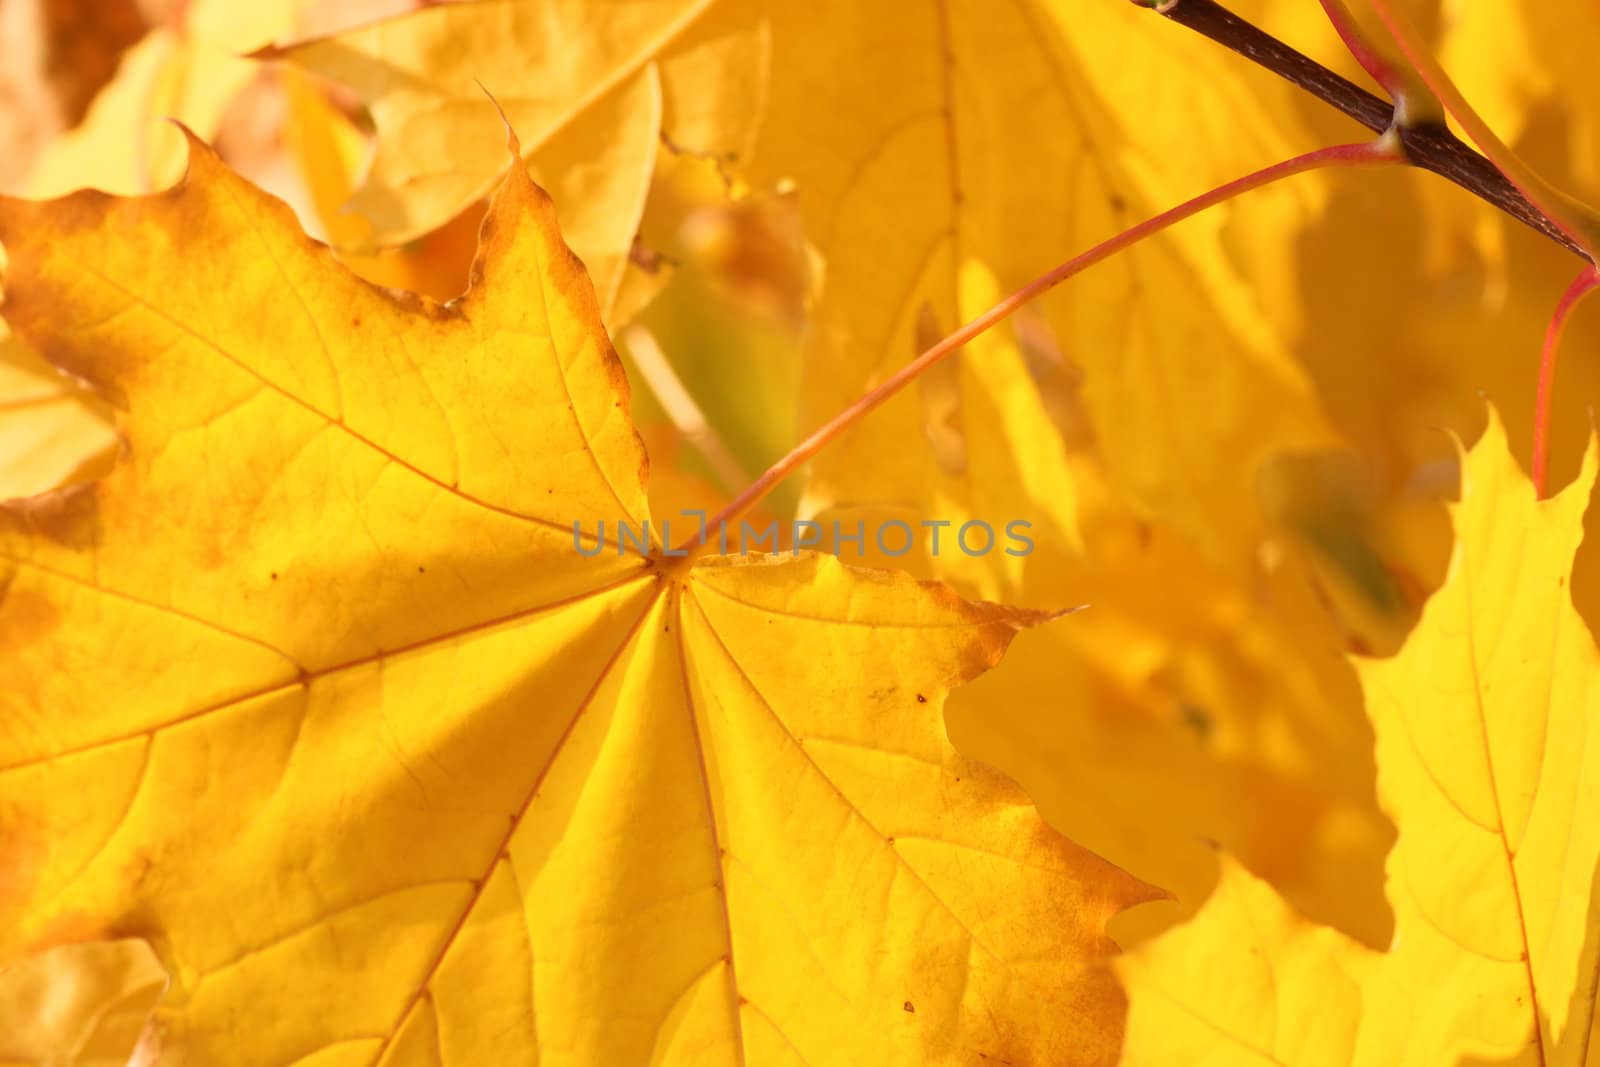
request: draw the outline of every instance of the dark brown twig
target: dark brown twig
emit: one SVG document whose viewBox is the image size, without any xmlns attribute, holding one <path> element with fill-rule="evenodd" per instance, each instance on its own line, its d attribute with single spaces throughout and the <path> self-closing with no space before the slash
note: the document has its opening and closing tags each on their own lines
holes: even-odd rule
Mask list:
<svg viewBox="0 0 1600 1067">
<path fill-rule="evenodd" d="M 1393 105 L 1325 67 L 1222 7 L 1216 0 L 1133 0 L 1136 4 L 1154 9 L 1168 19 L 1190 28 L 1302 88 L 1378 134 L 1388 129 L 1393 119 Z M 1448 180 L 1586 259 L 1584 251 L 1538 208 L 1527 200 L 1493 164 L 1440 124 L 1403 127 L 1399 135 L 1409 162 Z"/>
</svg>

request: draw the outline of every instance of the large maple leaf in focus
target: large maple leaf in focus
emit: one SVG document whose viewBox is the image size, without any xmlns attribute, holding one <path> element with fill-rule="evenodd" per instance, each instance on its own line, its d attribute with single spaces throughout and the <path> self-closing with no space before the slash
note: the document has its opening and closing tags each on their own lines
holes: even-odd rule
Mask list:
<svg viewBox="0 0 1600 1067">
<path fill-rule="evenodd" d="M 161 1063 L 764 1063 L 1105 1062 L 1116 1054 L 1122 998 L 1098 960 L 1113 950 L 1103 922 L 1152 890 L 1053 833 L 1012 785 L 948 748 L 940 715 L 948 689 L 994 664 L 1031 613 L 962 601 L 940 586 L 805 555 L 679 561 L 615 549 L 577 553 L 572 524 L 645 520 L 644 460 L 589 280 L 558 235 L 550 202 L 518 165 L 494 197 L 468 296 L 444 306 L 362 283 L 296 229 L 287 209 L 242 181 L 194 141 L 188 178 L 171 192 L 133 200 L 85 192 L 46 204 L 0 199 L 7 319 L 21 336 L 123 408 L 124 458 L 103 482 L 0 509 L 0 957 L 74 938 L 140 936 L 152 942 L 173 979 L 145 1045 Z"/>
</svg>

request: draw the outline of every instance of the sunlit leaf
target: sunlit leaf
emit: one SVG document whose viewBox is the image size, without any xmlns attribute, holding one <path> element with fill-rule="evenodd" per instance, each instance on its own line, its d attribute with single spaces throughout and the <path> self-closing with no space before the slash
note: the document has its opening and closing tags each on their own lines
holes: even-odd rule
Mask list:
<svg viewBox="0 0 1600 1067">
<path fill-rule="evenodd" d="M 0 953 L 110 933 L 148 937 L 173 979 L 153 1021 L 155 1061 L 488 1063 L 774 1062 L 784 1057 L 862 1063 L 1110 1061 L 1115 1056 L 1121 995 L 1098 961 L 1115 951 L 1104 922 L 1155 891 L 1054 833 L 1005 779 L 949 749 L 940 713 L 948 689 L 990 667 L 1037 613 L 962 601 L 945 588 L 805 554 L 681 561 L 614 547 L 584 557 L 572 525 L 646 521 L 644 455 L 627 414 L 627 390 L 584 271 L 559 238 L 550 201 L 517 166 L 491 206 L 471 293 L 451 306 L 383 292 L 352 276 L 295 230 L 288 209 L 248 187 L 196 141 L 186 182 L 173 192 L 129 201 L 86 192 L 55 202 L 0 201 L 9 321 L 127 406 L 128 459 L 93 487 L 0 510 L 0 819 L 10 876 L 0 886 Z M 216 271 L 188 270 L 200 249 Z"/>
</svg>

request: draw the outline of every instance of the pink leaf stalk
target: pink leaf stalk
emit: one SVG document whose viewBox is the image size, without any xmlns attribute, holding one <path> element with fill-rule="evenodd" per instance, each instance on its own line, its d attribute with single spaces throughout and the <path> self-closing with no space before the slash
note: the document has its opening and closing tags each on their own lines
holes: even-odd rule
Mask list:
<svg viewBox="0 0 1600 1067">
<path fill-rule="evenodd" d="M 1320 0 L 1326 15 L 1347 50 L 1356 61 L 1396 103 L 1407 89 L 1405 77 L 1373 48 L 1364 36 L 1344 0 Z"/>
<path fill-rule="evenodd" d="M 1591 264 L 1582 271 L 1560 298 L 1546 331 L 1541 356 L 1535 415 L 1532 475 L 1537 497 L 1542 500 L 1547 496 L 1549 446 L 1552 415 L 1553 389 L 1559 346 L 1567 322 L 1575 308 L 1587 294 L 1600 287 L 1600 270 Z"/>
</svg>

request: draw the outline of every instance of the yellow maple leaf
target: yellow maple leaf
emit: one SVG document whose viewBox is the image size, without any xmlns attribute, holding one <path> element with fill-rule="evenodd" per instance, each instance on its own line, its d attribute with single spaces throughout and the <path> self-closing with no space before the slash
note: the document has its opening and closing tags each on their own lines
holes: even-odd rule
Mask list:
<svg viewBox="0 0 1600 1067">
<path fill-rule="evenodd" d="M 948 747 L 940 714 L 948 689 L 991 666 L 1034 613 L 961 601 L 945 588 L 808 555 L 686 560 L 613 547 L 585 557 L 572 523 L 646 521 L 644 460 L 590 282 L 557 233 L 551 201 L 515 166 L 488 212 L 472 291 L 450 306 L 384 292 L 350 275 L 295 229 L 288 209 L 251 188 L 195 141 L 187 180 L 174 191 L 137 200 L 86 192 L 48 203 L 0 200 L 8 321 L 123 405 L 128 456 L 104 482 L 0 511 L 0 955 L 81 936 L 144 936 L 173 978 L 145 1043 L 161 1063 L 764 1063 L 1105 1062 L 1115 1056 L 1121 995 L 1097 961 L 1114 950 L 1103 923 L 1153 890 L 1047 829 L 1017 789 Z"/>
<path fill-rule="evenodd" d="M 1118 963 L 1131 995 L 1125 1064 L 1192 1062 L 1315 1064 L 1448 1064 L 1467 1056 L 1519 1063 L 1584 1065 L 1600 972 L 1600 944 L 1593 935 L 1600 842 L 1600 749 L 1591 742 L 1600 709 L 1600 651 L 1571 604 L 1568 582 L 1598 461 L 1592 447 L 1580 482 L 1542 503 L 1511 458 L 1500 423 L 1491 417 L 1490 429 L 1465 459 L 1461 503 L 1454 509 L 1458 542 L 1449 576 L 1398 657 L 1358 664 L 1377 739 L 1380 797 L 1400 831 L 1387 865 L 1389 899 L 1395 911 L 1395 937 L 1387 953 L 1375 953 L 1294 916 L 1269 888 L 1228 864 L 1222 886 L 1196 918 Z"/>
</svg>

